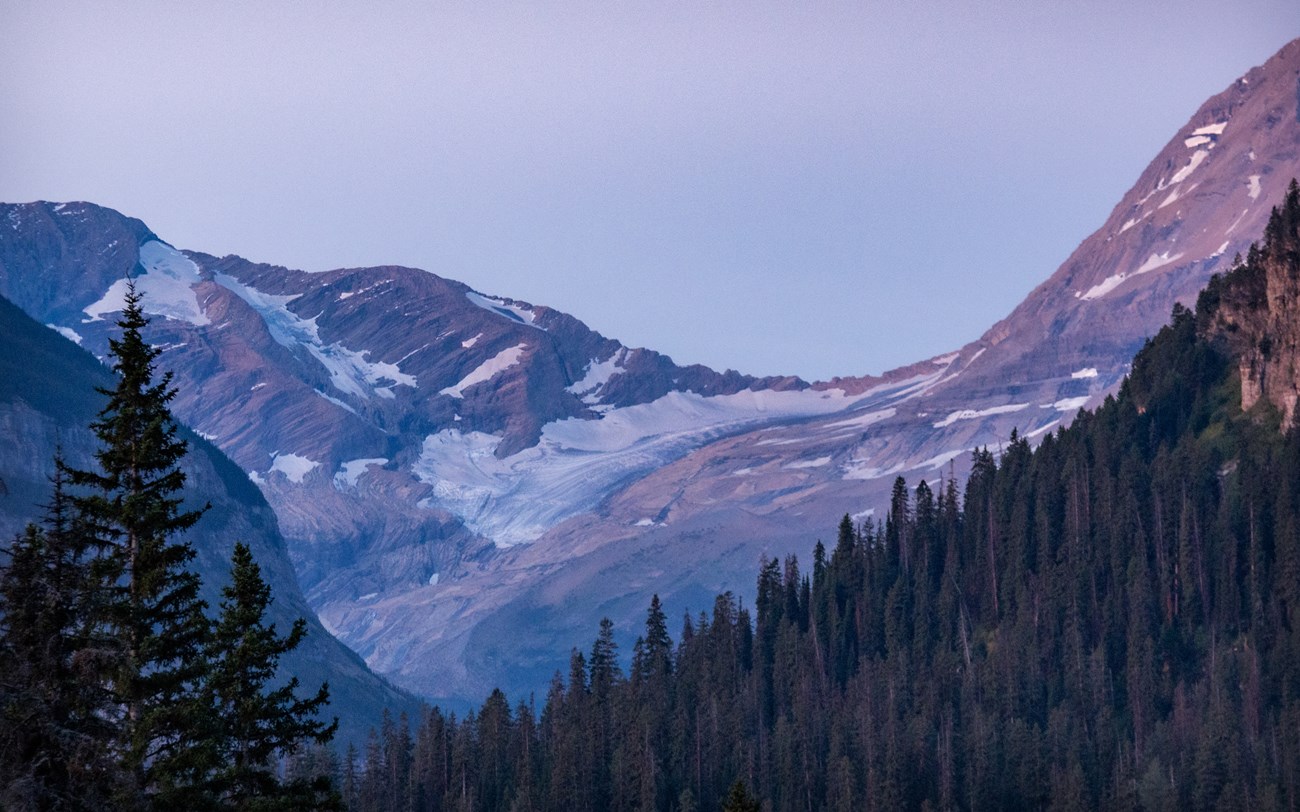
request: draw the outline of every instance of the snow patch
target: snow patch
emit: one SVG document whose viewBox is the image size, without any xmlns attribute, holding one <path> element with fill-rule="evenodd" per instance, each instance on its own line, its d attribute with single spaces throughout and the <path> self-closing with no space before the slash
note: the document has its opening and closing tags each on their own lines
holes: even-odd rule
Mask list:
<svg viewBox="0 0 1300 812">
<path fill-rule="evenodd" d="M 1029 432 L 1024 436 L 1028 439 L 1032 439 L 1047 432 L 1053 427 L 1059 424 L 1059 419 L 1056 420 L 1053 420 L 1043 426 L 1042 426 Z"/>
<path fill-rule="evenodd" d="M 653 526 L 657 523 L 651 518 L 643 518 L 634 523 L 634 526 L 641 527 L 646 527 Z"/>
<path fill-rule="evenodd" d="M 1245 208 L 1242 212 L 1227 229 L 1224 234 L 1229 237 L 1249 212 L 1249 208 Z"/>
<path fill-rule="evenodd" d="M 329 372 L 332 386 L 343 392 L 364 399 L 373 394 L 390 398 L 394 396 L 389 386 L 419 387 L 415 376 L 403 373 L 396 363 L 367 361 L 369 350 L 355 351 L 338 343 L 324 344 L 320 339 L 316 319 L 303 319 L 286 306 L 300 296 L 267 294 L 224 274 L 215 274 L 214 281 L 233 292 L 260 314 L 273 338 L 283 346 L 291 348 L 302 346 Z"/>
<path fill-rule="evenodd" d="M 1160 254 L 1153 253 L 1139 268 L 1134 271 L 1134 275 L 1144 274 L 1170 264 L 1181 258 L 1184 254 L 1180 253 L 1170 255 L 1169 250 Z"/>
<path fill-rule="evenodd" d="M 359 414 L 354 408 L 345 402 L 329 395 L 320 390 L 314 390 L 317 395 L 334 405 L 339 407 L 355 415 Z M 260 387 L 266 384 L 259 384 Z"/>
<path fill-rule="evenodd" d="M 82 344 L 83 338 L 81 335 L 71 328 L 48 323 L 44 325 L 53 330 L 74 343 L 78 345 Z"/>
<path fill-rule="evenodd" d="M 1162 209 L 1180 199 L 1183 193 L 1191 193 L 1197 186 L 1197 184 L 1193 184 L 1185 190 L 1177 187 L 1173 189 L 1169 195 L 1158 205 L 1157 210 Z"/>
<path fill-rule="evenodd" d="M 141 307 L 145 313 L 204 326 L 210 323 L 198 302 L 193 286 L 202 280 L 197 264 L 172 247 L 156 240 L 150 240 L 139 247 L 139 263 L 146 271 L 134 279 L 137 292 L 142 296 Z M 120 278 L 112 284 L 101 299 L 83 309 L 91 321 L 99 321 L 105 314 L 123 311 L 129 282 Z"/>
<path fill-rule="evenodd" d="M 1190 148 L 1214 142 L 1212 137 L 1205 135 L 1195 135 L 1184 139 L 1185 146 Z"/>
<path fill-rule="evenodd" d="M 952 412 L 944 419 L 933 424 L 933 428 L 945 428 L 959 421 L 974 419 L 1001 414 L 1014 413 L 1029 407 L 1028 403 L 1022 404 L 1009 404 L 987 408 L 982 410 L 963 409 Z"/>
<path fill-rule="evenodd" d="M 1123 224 L 1118 233 L 1123 233 L 1139 223 L 1148 215 L 1144 213 L 1142 216 L 1135 218 L 1131 218 Z"/>
<path fill-rule="evenodd" d="M 478 339 L 482 337 L 483 334 L 480 332 L 471 338 L 461 342 L 461 346 L 466 349 L 471 348 L 477 343 Z"/>
<path fill-rule="evenodd" d="M 864 428 L 880 421 L 894 417 L 897 412 L 896 408 L 891 407 L 886 409 L 869 412 L 855 417 L 826 424 L 823 428 L 832 429 L 847 427 L 858 428 Z"/>
<path fill-rule="evenodd" d="M 499 373 L 517 364 L 521 355 L 527 347 L 527 343 L 521 343 L 513 347 L 505 349 L 481 364 L 455 385 L 440 390 L 439 394 L 446 395 L 456 398 L 463 398 L 464 390 L 474 385 L 488 381 Z"/>
<path fill-rule="evenodd" d="M 1201 127 L 1193 131 L 1192 136 L 1217 136 L 1223 134 L 1228 122 L 1225 121 Z"/>
<path fill-rule="evenodd" d="M 869 459 L 851 459 L 844 465 L 842 479 L 847 480 L 872 480 L 896 476 L 908 470 L 938 470 L 960 455 L 972 449 L 963 448 L 944 452 L 914 465 L 903 463 L 887 468 L 872 467 Z"/>
<path fill-rule="evenodd" d="M 361 475 L 372 465 L 381 466 L 387 464 L 388 458 L 362 458 L 343 462 L 339 470 L 334 476 L 335 487 L 340 489 L 344 487 L 355 487 Z"/>
<path fill-rule="evenodd" d="M 870 394 L 851 397 L 836 389 L 825 391 L 746 391 L 708 398 L 691 392 L 671 392 L 650 403 L 608 410 L 599 420 L 572 418 L 544 425 L 538 444 L 503 459 L 494 454 L 502 439 L 491 434 L 446 429 L 425 438 L 420 458 L 411 468 L 418 478 L 434 488 L 429 503 L 457 514 L 471 529 L 504 547 L 533 541 L 561 521 L 595 507 L 610 488 L 670 463 L 709 441 L 759 423 L 785 418 L 808 417 L 843 411 Z"/>
<path fill-rule="evenodd" d="M 583 378 L 566 388 L 566 391 L 579 395 L 584 403 L 594 404 L 599 402 L 599 391 L 613 376 L 622 372 L 628 350 L 624 348 L 603 361 L 592 359 L 586 367 Z"/>
<path fill-rule="evenodd" d="M 292 482 L 300 484 L 307 473 L 319 466 L 319 463 L 303 456 L 291 453 L 286 454 L 277 451 L 271 454 L 273 461 L 268 473 L 278 471 L 282 473 Z"/>
<path fill-rule="evenodd" d="M 1204 160 L 1209 155 L 1209 151 L 1198 149 L 1193 154 L 1188 165 L 1179 170 L 1170 180 L 1171 184 L 1179 183 L 1187 179 Z"/>
<path fill-rule="evenodd" d="M 783 468 L 788 469 L 802 469 L 823 467 L 829 464 L 832 460 L 832 456 L 824 456 L 813 459 L 794 462 L 784 465 Z"/>
<path fill-rule="evenodd" d="M 1077 397 L 1061 399 L 1048 406 L 1062 412 L 1071 411 L 1081 408 L 1088 402 L 1090 396 L 1085 395 Z"/>
<path fill-rule="evenodd" d="M 1101 297 L 1111 292 L 1131 276 L 1141 275 L 1165 266 L 1176 261 L 1182 257 L 1183 253 L 1171 254 L 1167 251 L 1161 254 L 1153 254 L 1138 268 L 1131 274 L 1122 273 L 1111 275 L 1098 284 L 1091 288 L 1080 297 L 1084 300 L 1093 300 Z"/>
<path fill-rule="evenodd" d="M 1257 200 L 1261 192 L 1261 175 L 1256 174 L 1248 177 L 1249 184 L 1248 195 L 1252 200 Z"/>
<path fill-rule="evenodd" d="M 504 300 L 486 296 L 469 290 L 466 295 L 470 302 L 483 309 L 508 319 L 512 321 L 541 329 L 534 324 L 535 316 L 531 309 L 508 303 Z"/>
<path fill-rule="evenodd" d="M 1087 367 L 1071 373 L 1071 379 L 1088 379 L 1097 378 L 1099 373 L 1095 367 Z"/>
</svg>

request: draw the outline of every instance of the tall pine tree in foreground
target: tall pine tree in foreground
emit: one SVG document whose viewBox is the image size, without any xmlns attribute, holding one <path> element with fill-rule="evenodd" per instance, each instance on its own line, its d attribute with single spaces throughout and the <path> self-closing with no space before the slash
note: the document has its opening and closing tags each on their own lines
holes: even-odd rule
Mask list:
<svg viewBox="0 0 1300 812">
<path fill-rule="evenodd" d="M 212 767 L 213 715 L 205 707 L 200 687 L 206 673 L 205 643 L 209 628 L 198 575 L 187 568 L 195 554 L 191 545 L 178 536 L 197 522 L 203 511 L 183 510 L 181 492 L 186 478 L 179 465 L 187 449 L 168 406 L 176 393 L 169 373 L 156 377 L 155 360 L 161 351 L 147 344 L 141 332 L 147 323 L 138 291 L 130 284 L 120 321 L 121 337 L 108 342 L 119 384 L 112 390 L 99 389 L 109 400 L 91 427 L 103 445 L 96 455 L 99 471 L 67 469 L 70 482 L 89 491 L 73 500 L 87 528 L 108 551 L 98 562 L 105 591 L 94 607 L 117 644 L 105 674 L 120 715 L 115 748 L 128 779 L 120 804 L 133 807 L 141 798 L 197 804 L 205 772 Z"/>
<path fill-rule="evenodd" d="M 207 683 L 220 725 L 218 767 L 213 784 L 223 807 L 237 809 L 331 809 L 339 804 L 327 782 L 301 779 L 280 783 L 275 757 L 289 755 L 298 744 L 310 741 L 321 745 L 331 739 L 339 723 L 327 724 L 316 719 L 318 713 L 328 702 L 328 686 L 323 684 L 312 699 L 296 698 L 297 677 L 269 692 L 266 684 L 274 677 L 280 656 L 296 647 L 306 635 L 306 622 L 299 618 L 286 636 L 279 636 L 274 625 L 265 625 L 265 613 L 273 598 L 246 544 L 236 543 L 232 557 L 231 583 L 224 589 L 220 615 L 208 645 L 211 668 Z"/>
<path fill-rule="evenodd" d="M 15 539 L 0 567 L 0 809 L 336 809 L 339 800 L 317 770 L 299 769 L 291 779 L 280 779 L 282 763 L 330 740 L 337 726 L 317 720 L 329 697 L 326 685 L 305 700 L 297 696 L 298 680 L 271 689 L 280 656 L 298 646 L 307 630 L 301 619 L 282 638 L 264 618 L 272 596 L 247 546 L 235 544 L 230 582 L 216 623 L 206 617 L 199 576 L 188 568 L 196 552 L 181 536 L 203 513 L 182 509 L 185 476 L 179 465 L 188 448 L 167 405 L 175 395 L 169 375 L 154 376 L 158 351 L 144 342 L 141 296 L 129 285 L 117 340 L 109 340 L 118 386 L 99 390 L 108 400 L 91 427 L 100 441 L 95 470 L 78 470 L 56 457 L 52 497 L 42 521 Z"/>
</svg>

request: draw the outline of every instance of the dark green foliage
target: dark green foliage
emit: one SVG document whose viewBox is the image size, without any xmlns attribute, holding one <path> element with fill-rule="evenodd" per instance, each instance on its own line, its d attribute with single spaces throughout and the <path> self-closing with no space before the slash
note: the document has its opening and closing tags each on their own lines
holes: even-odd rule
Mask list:
<svg viewBox="0 0 1300 812">
<path fill-rule="evenodd" d="M 664 642 L 662 609 L 654 599 L 626 681 L 613 664 L 612 629 L 603 622 L 588 669 L 576 651 L 567 685 L 557 674 L 536 726 L 527 706 L 488 733 L 481 718 L 506 706 L 496 694 L 477 719 L 426 718 L 415 740 L 442 742 L 419 749 L 411 784 L 428 809 L 678 810 L 1113 809 L 1300 809 L 1300 429 L 1283 434 L 1267 407 L 1241 413 L 1236 366 L 1228 345 L 1208 330 L 1220 302 L 1258 302 L 1262 263 L 1282 262 L 1287 273 L 1300 274 L 1300 193 L 1293 193 L 1244 267 L 1212 283 L 1194 313 L 1182 308 L 1139 355 L 1119 395 L 1033 448 L 1014 434 L 1000 456 L 977 450 L 963 492 L 951 477 L 938 488 L 897 481 L 884 525 L 841 522 L 832 554 L 817 544 L 810 581 L 800 577 L 797 562 L 761 562 L 754 622 L 730 595 L 719 596 L 710 614 L 688 620 L 675 649 Z M 482 765 L 484 752 L 513 754 L 492 762 L 500 778 L 466 791 L 455 765 Z M 526 772 L 530 791 L 509 792 Z M 504 741 L 484 751 L 483 736 Z"/>
<path fill-rule="evenodd" d="M 232 557 L 231 583 L 223 589 L 224 598 L 206 650 L 210 671 L 204 684 L 219 727 L 213 788 L 223 807 L 237 809 L 308 809 L 326 807 L 332 792 L 328 781 L 309 775 L 281 783 L 275 758 L 288 756 L 295 747 L 328 742 L 337 727 L 337 720 L 328 725 L 315 717 L 328 702 L 328 687 L 323 685 L 311 699 L 297 699 L 298 679 L 292 678 L 279 688 L 270 688 L 280 656 L 296 647 L 306 634 L 306 621 L 298 620 L 286 636 L 280 637 L 273 625 L 265 625 L 265 612 L 273 599 L 247 546 L 237 542 Z"/>
<path fill-rule="evenodd" d="M 94 640 L 82 618 L 87 609 L 85 597 L 91 582 L 88 553 L 70 510 L 60 469 L 53 480 L 53 495 L 41 527 L 31 526 L 10 546 L 8 564 L 0 573 L 0 755 L 0 807 L 93 808 L 107 804 L 118 777 L 106 745 L 112 731 L 103 717 L 107 699 L 99 686 L 85 676 L 95 674 Z"/>
<path fill-rule="evenodd" d="M 113 390 L 102 390 L 109 400 L 91 427 L 100 439 L 97 471 L 68 470 L 69 483 L 85 491 L 73 500 L 87 530 L 105 551 L 96 562 L 104 589 L 91 609 L 116 647 L 106 675 L 120 713 L 114 721 L 119 731 L 115 746 L 131 781 L 120 802 L 129 806 L 139 794 L 191 804 L 197 803 L 203 774 L 212 764 L 213 719 L 198 688 L 207 671 L 203 647 L 209 630 L 198 576 L 186 567 L 195 551 L 177 536 L 196 522 L 202 512 L 182 510 L 184 474 L 178 466 L 187 449 L 167 406 L 175 394 L 167 374 L 156 380 L 154 362 L 160 351 L 145 343 L 141 331 L 146 324 L 138 293 L 131 286 L 121 320 L 122 336 L 109 342 L 118 384 Z"/>
<path fill-rule="evenodd" d="M 731 787 L 723 804 L 722 808 L 723 812 L 760 812 L 760 802 L 750 794 L 743 781 L 737 780 Z"/>
<path fill-rule="evenodd" d="M 236 545 L 233 577 L 216 626 L 206 617 L 198 576 L 187 568 L 195 552 L 179 535 L 194 525 L 202 512 L 182 510 L 185 479 L 179 464 L 187 449 L 167 406 L 175 394 L 166 375 L 155 381 L 156 350 L 143 341 L 140 296 L 129 286 L 119 339 L 110 342 L 118 385 L 100 391 L 108 400 L 91 427 L 100 440 L 96 470 L 75 470 L 57 459 L 53 495 L 43 522 L 17 538 L 0 573 L 0 806 L 17 809 L 178 808 L 317 809 L 337 806 L 329 787 L 334 769 L 305 764 L 304 743 L 326 741 L 334 728 L 312 718 L 328 699 L 324 688 L 312 699 L 296 698 L 296 679 L 279 689 L 267 690 L 280 655 L 298 645 L 306 630 L 300 621 L 283 639 L 262 623 L 271 596 L 245 546 Z M 275 758 L 300 760 L 291 779 L 281 782 Z"/>
</svg>

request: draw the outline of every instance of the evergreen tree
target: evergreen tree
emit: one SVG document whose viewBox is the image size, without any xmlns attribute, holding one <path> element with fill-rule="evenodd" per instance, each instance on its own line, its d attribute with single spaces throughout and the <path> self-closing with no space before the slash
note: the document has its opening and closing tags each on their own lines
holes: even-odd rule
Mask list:
<svg viewBox="0 0 1300 812">
<path fill-rule="evenodd" d="M 53 494 L 41 527 L 31 525 L 11 545 L 8 564 L 0 573 L 0 754 L 0 805 L 15 808 L 93 808 L 105 805 L 119 776 L 111 761 L 108 746 L 112 731 L 105 721 L 105 695 L 93 678 L 92 630 L 84 621 L 91 580 L 85 538 L 74 519 L 65 490 L 61 456 L 56 458 Z"/>
<path fill-rule="evenodd" d="M 157 378 L 154 363 L 160 351 L 146 343 L 141 332 L 146 325 L 139 293 L 129 284 L 118 339 L 110 339 L 110 355 L 119 380 L 114 390 L 100 390 L 109 400 L 91 427 L 103 445 L 97 453 L 98 471 L 67 469 L 70 484 L 90 489 L 91 494 L 73 499 L 79 514 L 105 553 L 96 563 L 105 594 L 93 609 L 117 643 L 103 674 L 119 709 L 114 722 L 118 730 L 115 747 L 129 782 L 118 802 L 121 807 L 135 807 L 147 796 L 160 805 L 175 801 L 191 805 L 203 803 L 202 778 L 212 764 L 213 719 L 198 690 L 206 672 L 204 651 L 209 625 L 199 593 L 200 579 L 186 567 L 194 556 L 193 547 L 176 536 L 196 524 L 202 511 L 183 511 L 180 493 L 186 477 L 178 465 L 187 450 L 168 406 L 175 394 L 169 373 Z"/>
<path fill-rule="evenodd" d="M 761 803 L 749 791 L 744 782 L 739 779 L 732 784 L 722 807 L 723 812 L 759 812 Z"/>
<path fill-rule="evenodd" d="M 328 782 L 307 778 L 282 783 L 277 774 L 276 756 L 283 757 L 310 743 L 323 744 L 331 739 L 339 722 L 325 723 L 316 718 L 329 701 L 328 685 L 322 685 L 313 698 L 298 699 L 299 680 L 295 677 L 279 688 L 268 689 L 281 656 L 297 647 L 306 635 L 306 622 L 298 618 L 287 635 L 279 636 L 274 625 L 265 625 L 265 613 L 273 598 L 247 545 L 237 542 L 232 555 L 231 583 L 224 588 L 220 612 L 206 650 L 211 670 L 205 683 L 220 726 L 217 757 L 220 765 L 214 777 L 214 787 L 223 806 L 236 809 L 293 808 L 322 808 L 333 801 Z"/>
</svg>

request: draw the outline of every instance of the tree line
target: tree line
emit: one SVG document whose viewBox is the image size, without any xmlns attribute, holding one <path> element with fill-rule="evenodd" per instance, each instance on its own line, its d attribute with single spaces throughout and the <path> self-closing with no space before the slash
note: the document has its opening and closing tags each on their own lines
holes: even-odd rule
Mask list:
<svg viewBox="0 0 1300 812">
<path fill-rule="evenodd" d="M 327 780 L 306 775 L 284 777 L 279 761 L 304 746 L 329 741 L 338 725 L 317 718 L 328 702 L 328 686 L 302 699 L 296 678 L 275 687 L 278 658 L 298 645 L 307 631 L 301 619 L 283 636 L 264 620 L 272 596 L 246 544 L 234 544 L 229 582 L 214 618 L 200 596 L 201 578 L 188 567 L 196 552 L 183 536 L 204 511 L 184 509 L 182 460 L 187 448 L 168 407 L 175 394 L 169 374 L 157 376 L 154 363 L 160 351 L 144 342 L 141 296 L 131 286 L 110 352 L 117 381 L 92 428 L 100 443 L 93 469 L 77 469 L 58 457 L 44 516 L 13 541 L 0 574 L 0 809 L 335 809 L 339 799 Z"/>
<path fill-rule="evenodd" d="M 762 563 L 752 612 L 727 593 L 707 613 L 685 618 L 675 644 L 656 596 L 625 672 L 607 619 L 588 652 L 573 651 L 567 674 L 557 673 L 540 707 L 493 692 L 480 708 L 460 716 L 429 708 L 420 719 L 387 720 L 361 755 L 350 751 L 339 769 L 343 798 L 351 810 L 691 810 L 1210 809 L 1270 810 L 1300 808 L 1300 429 L 1283 430 L 1267 402 L 1242 414 L 1236 361 L 1212 326 L 1221 301 L 1263 303 L 1252 291 L 1270 263 L 1300 276 L 1300 197 L 1294 184 L 1259 248 L 1208 287 L 1194 311 L 1175 306 L 1172 322 L 1144 347 L 1119 393 L 1033 447 L 1015 433 L 1000 454 L 977 450 L 967 481 L 896 481 L 886 518 L 857 526 L 845 516 L 830 551 L 818 542 L 808 570 L 795 558 Z"/>
</svg>

